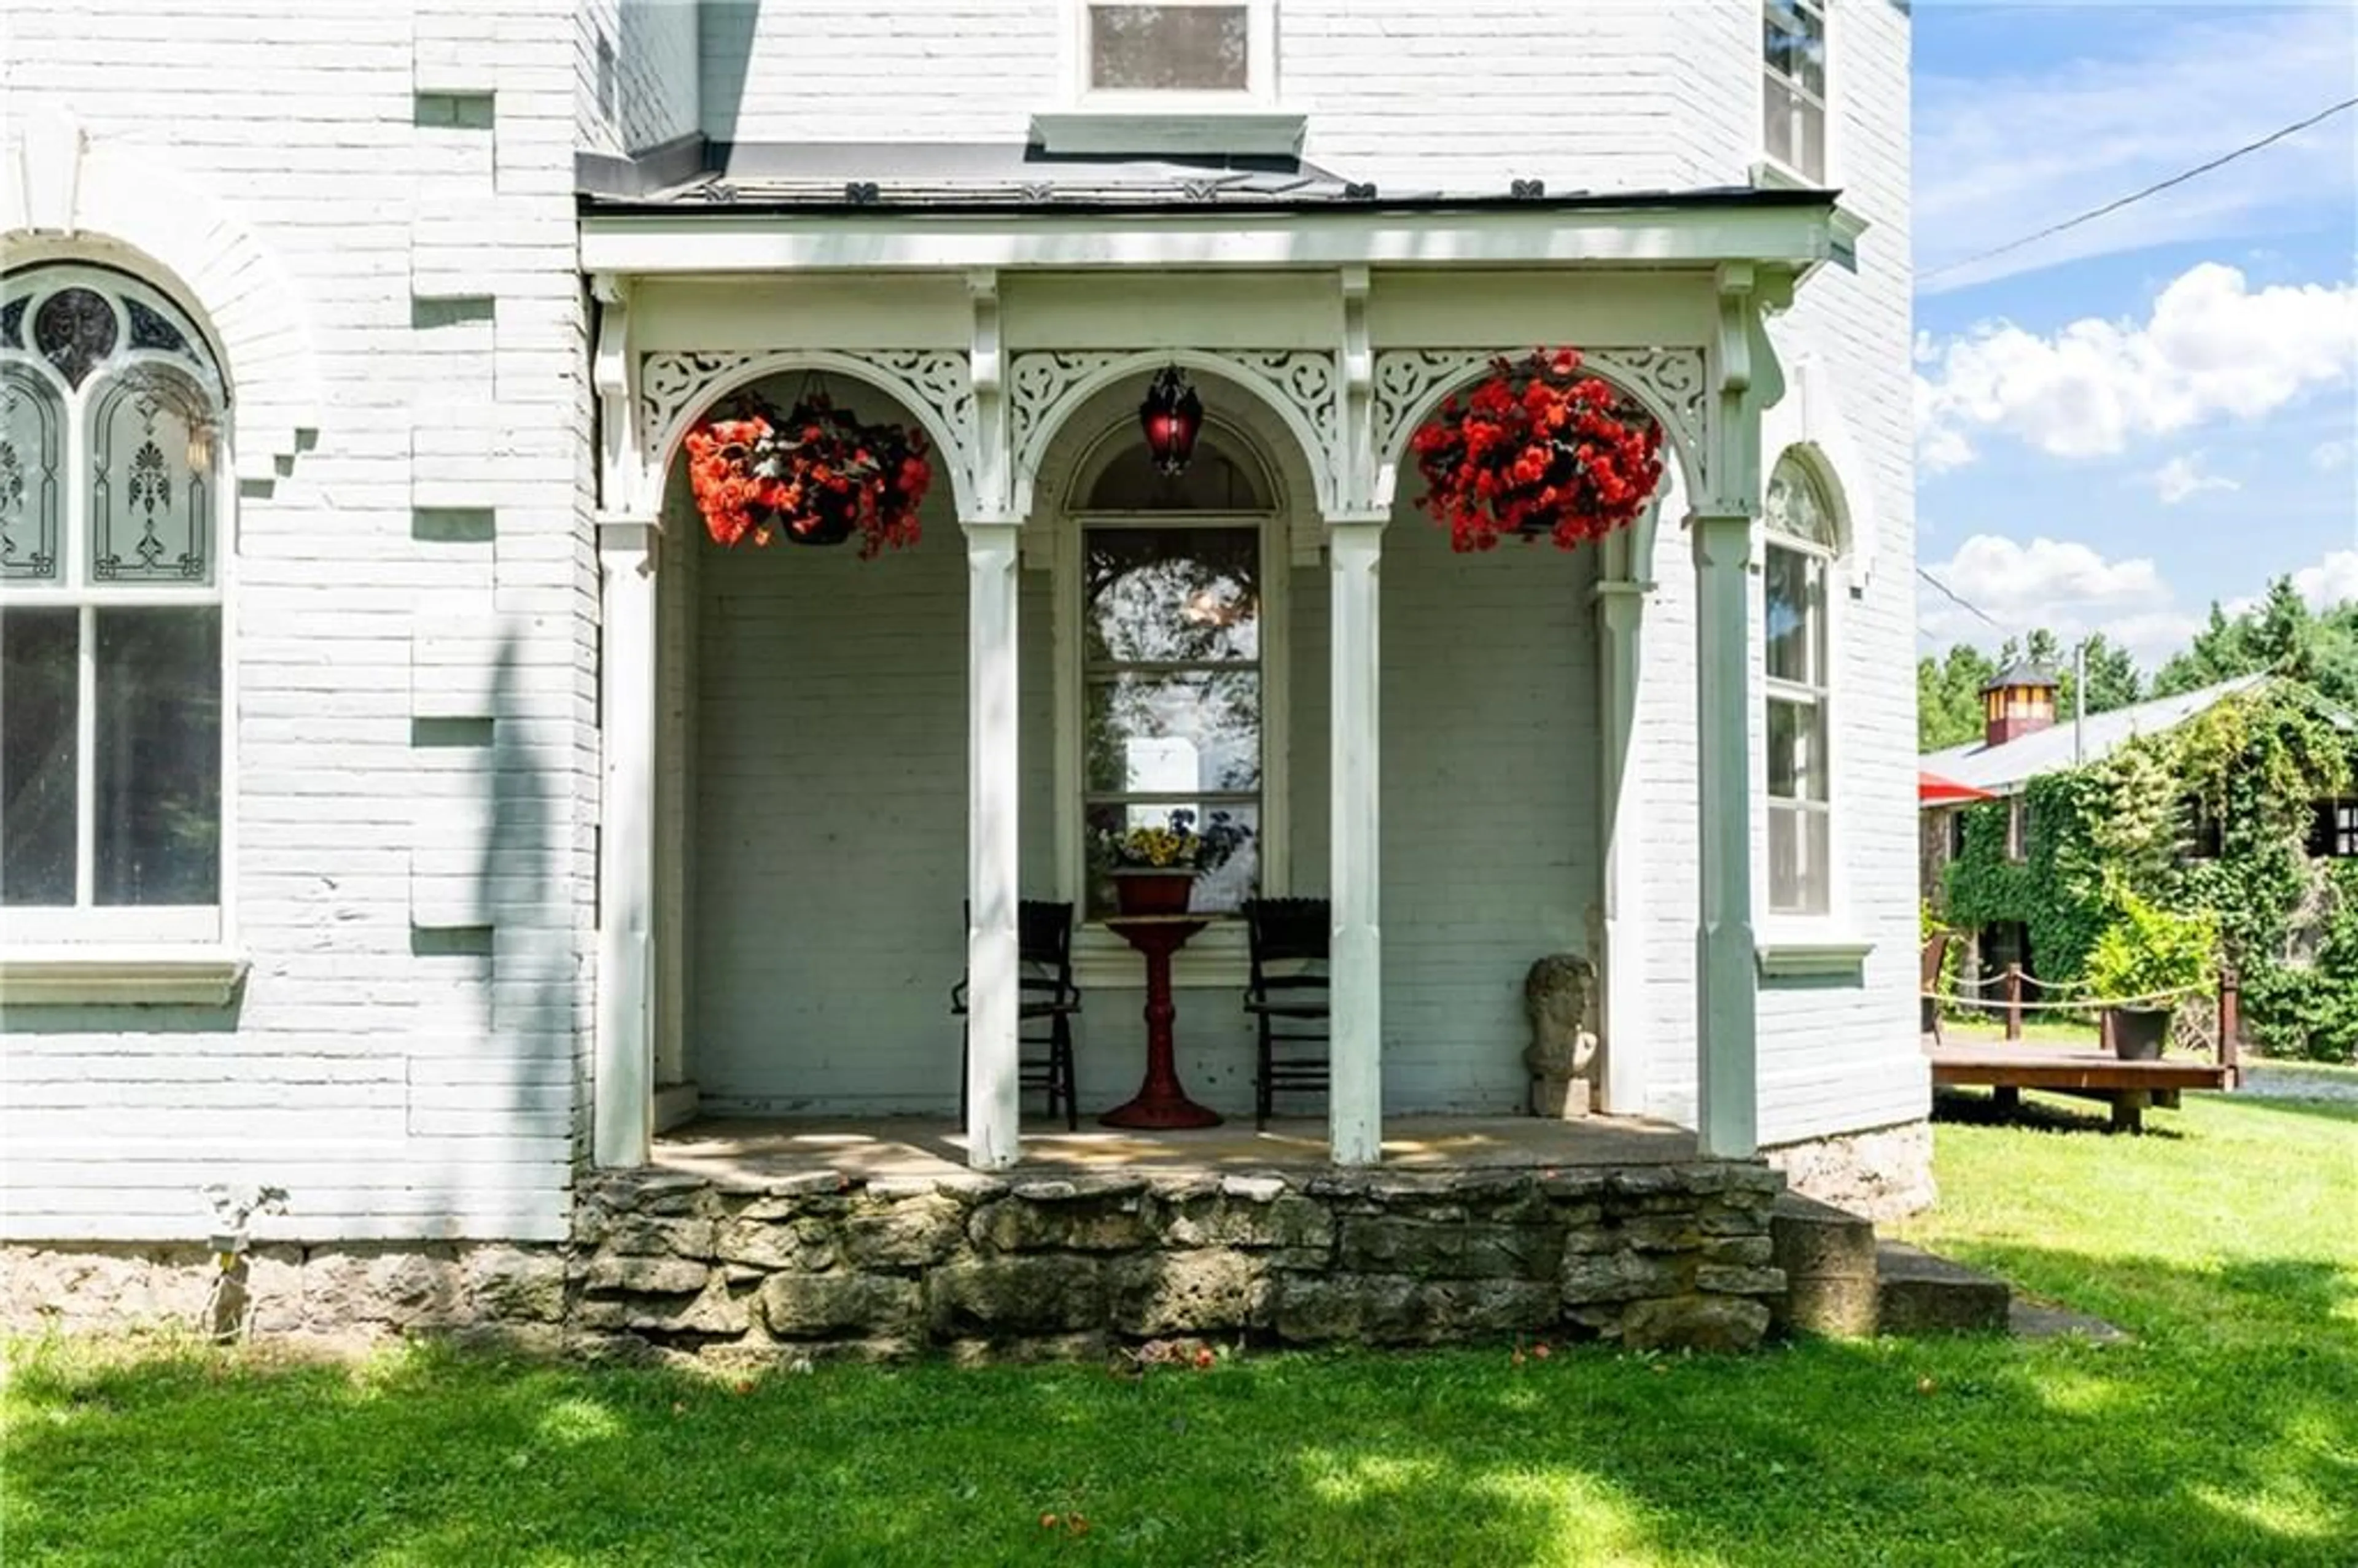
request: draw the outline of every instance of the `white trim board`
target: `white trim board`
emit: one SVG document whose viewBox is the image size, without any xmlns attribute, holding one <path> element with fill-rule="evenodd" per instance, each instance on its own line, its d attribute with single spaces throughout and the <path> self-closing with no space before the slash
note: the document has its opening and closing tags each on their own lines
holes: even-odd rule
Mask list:
<svg viewBox="0 0 2358 1568">
<path fill-rule="evenodd" d="M 1144 267 L 1298 269 L 1351 265 L 1505 267 L 1588 263 L 1707 265 L 1735 259 L 1803 267 L 1836 258 L 1832 197 L 1823 201 L 1759 207 L 1564 209 L 1535 201 L 1528 208 L 1429 211 L 1212 210 L 1203 214 L 892 213 L 850 217 L 833 214 L 590 213 L 580 222 L 580 265 L 585 272 L 667 275 L 787 269 L 915 269 Z"/>
</svg>

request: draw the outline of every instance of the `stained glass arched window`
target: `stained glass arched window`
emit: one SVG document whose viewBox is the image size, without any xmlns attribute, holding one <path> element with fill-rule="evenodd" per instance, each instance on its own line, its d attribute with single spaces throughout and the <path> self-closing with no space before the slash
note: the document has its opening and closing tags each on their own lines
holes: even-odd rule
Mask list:
<svg viewBox="0 0 2358 1568">
<path fill-rule="evenodd" d="M 30 265 L 0 280 L 0 907 L 43 907 L 46 940 L 211 940 L 219 935 L 223 754 L 222 540 L 224 383 L 203 330 L 168 295 L 130 274 L 92 264 Z"/>
</svg>

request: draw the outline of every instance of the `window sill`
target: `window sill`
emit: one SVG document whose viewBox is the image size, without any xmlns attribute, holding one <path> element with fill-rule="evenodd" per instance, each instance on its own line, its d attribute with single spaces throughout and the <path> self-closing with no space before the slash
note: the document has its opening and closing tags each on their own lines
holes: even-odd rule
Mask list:
<svg viewBox="0 0 2358 1568">
<path fill-rule="evenodd" d="M 93 948 L 24 948 L 0 953 L 0 1002 L 11 1006 L 100 1005 L 182 1005 L 217 1008 L 229 1005 L 250 968 L 247 958 L 222 947 Z"/>
<path fill-rule="evenodd" d="M 1858 979 L 1877 944 L 1834 926 L 1823 929 L 1767 929 L 1756 935 L 1756 957 L 1760 976 L 1771 979 Z"/>
<path fill-rule="evenodd" d="M 1824 179 L 1812 179 L 1799 170 L 1777 159 L 1766 156 L 1751 164 L 1748 170 L 1749 183 L 1756 189 L 1789 190 L 1817 190 L 1829 189 Z"/>
<path fill-rule="evenodd" d="M 1293 157 L 1299 154 L 1305 132 L 1306 115 L 1258 108 L 1174 106 L 1148 109 L 1088 109 L 1032 115 L 1029 138 L 1049 156 L 1108 156 L 1164 154 L 1222 154 Z"/>
</svg>

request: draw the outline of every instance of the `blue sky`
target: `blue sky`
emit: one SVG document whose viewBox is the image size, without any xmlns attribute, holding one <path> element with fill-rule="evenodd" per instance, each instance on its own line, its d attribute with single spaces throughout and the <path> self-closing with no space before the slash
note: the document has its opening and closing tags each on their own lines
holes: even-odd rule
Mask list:
<svg viewBox="0 0 2358 1568">
<path fill-rule="evenodd" d="M 2358 92 L 2358 4 L 1990 5 L 1977 0 L 1918 0 L 1914 12 L 1920 555 L 1925 568 L 2010 628 L 2046 624 L 2068 638 L 2104 629 L 2153 663 L 2182 643 L 2216 599 L 2233 608 L 2288 573 L 2319 603 L 2358 596 L 2358 110 L 2065 234 L 1979 265 L 1935 270 L 2175 174 Z M 1926 652 L 1998 635 L 1928 589 L 1920 597 Z"/>
</svg>

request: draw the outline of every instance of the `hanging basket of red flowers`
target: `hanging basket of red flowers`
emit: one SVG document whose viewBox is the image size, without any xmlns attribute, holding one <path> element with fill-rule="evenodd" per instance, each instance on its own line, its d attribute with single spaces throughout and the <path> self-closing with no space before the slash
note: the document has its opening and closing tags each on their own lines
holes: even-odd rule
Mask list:
<svg viewBox="0 0 2358 1568">
<path fill-rule="evenodd" d="M 729 416 L 707 420 L 686 436 L 693 495 L 712 538 L 726 547 L 749 539 L 759 547 L 778 540 L 810 545 L 837 545 L 859 535 L 860 558 L 872 558 L 884 548 L 912 546 L 919 539 L 918 509 L 933 478 L 923 432 L 891 424 L 870 424 L 834 406 L 824 391 L 809 390 L 784 415 L 758 397 L 744 397 Z"/>
<path fill-rule="evenodd" d="M 1502 536 L 1552 537 L 1562 549 L 1601 538 L 1638 518 L 1661 479 L 1660 427 L 1599 377 L 1580 374 L 1581 357 L 1574 350 L 1537 351 L 1521 361 L 1494 360 L 1491 375 L 1461 400 L 1453 395 L 1412 438 L 1412 449 L 1428 490 L 1419 504 L 1450 530 L 1455 551 L 1491 550 Z"/>
</svg>

